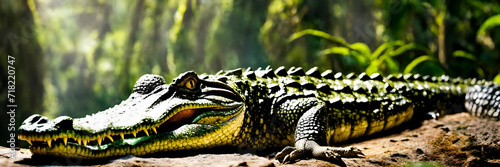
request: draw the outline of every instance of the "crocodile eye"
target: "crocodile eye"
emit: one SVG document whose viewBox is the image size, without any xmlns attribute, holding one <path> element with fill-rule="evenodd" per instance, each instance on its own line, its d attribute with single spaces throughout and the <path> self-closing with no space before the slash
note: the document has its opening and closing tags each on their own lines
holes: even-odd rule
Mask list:
<svg viewBox="0 0 500 167">
<path fill-rule="evenodd" d="M 196 91 L 196 90 L 198 87 L 199 83 L 198 83 L 199 81 L 197 77 L 193 76 L 189 76 L 185 78 L 184 79 L 179 85 L 178 83 L 178 86 L 183 88 L 184 90 L 191 91 Z"/>
<path fill-rule="evenodd" d="M 195 89 L 196 87 L 195 79 L 191 78 L 188 80 L 187 81 L 185 85 L 185 87 L 191 90 Z"/>
<path fill-rule="evenodd" d="M 188 71 L 188 72 L 181 74 L 176 78 L 173 80 L 174 82 L 173 84 L 180 90 L 186 91 L 189 92 L 196 92 L 200 87 L 201 82 L 200 81 L 197 74 L 191 71 Z"/>
</svg>

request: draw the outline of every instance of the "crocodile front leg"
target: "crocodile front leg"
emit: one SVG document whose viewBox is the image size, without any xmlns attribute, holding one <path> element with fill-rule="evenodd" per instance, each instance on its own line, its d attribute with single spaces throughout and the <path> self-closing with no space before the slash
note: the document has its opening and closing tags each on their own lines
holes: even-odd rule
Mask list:
<svg viewBox="0 0 500 167">
<path fill-rule="evenodd" d="M 349 147 L 341 148 L 337 147 L 323 146 L 326 142 L 326 132 L 328 119 L 326 116 L 326 106 L 324 102 L 316 98 L 305 98 L 296 100 L 303 104 L 296 106 L 303 106 L 300 108 L 307 110 L 299 119 L 295 132 L 295 147 L 289 146 L 285 147 L 282 151 L 277 154 L 275 158 L 282 163 L 293 162 L 299 159 L 310 157 L 335 162 L 335 161 L 339 162 L 341 157 L 358 157 L 363 155 L 360 149 L 353 147 Z"/>
</svg>

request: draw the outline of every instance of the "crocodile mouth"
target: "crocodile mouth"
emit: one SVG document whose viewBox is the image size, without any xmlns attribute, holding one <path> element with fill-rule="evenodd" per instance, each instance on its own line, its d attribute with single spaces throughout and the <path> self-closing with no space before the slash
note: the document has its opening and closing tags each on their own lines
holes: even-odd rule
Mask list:
<svg viewBox="0 0 500 167">
<path fill-rule="evenodd" d="M 234 126 L 242 122 L 244 108 L 243 97 L 230 86 L 218 81 L 200 81 L 194 72 L 188 72 L 177 77 L 172 84 L 167 85 L 162 82 L 155 83 L 162 80 L 151 76 L 142 77 L 138 80 L 130 97 L 119 104 L 106 110 L 81 118 L 73 118 L 62 116 L 51 120 L 46 117 L 35 114 L 26 119 L 18 130 L 18 138 L 26 141 L 31 145 L 30 150 L 34 155 L 46 155 L 60 157 L 98 158 L 122 156 L 127 154 L 142 155 L 157 152 L 181 150 L 193 148 L 202 148 L 200 144 L 206 147 L 216 144 L 217 141 L 211 141 L 213 135 L 233 137 L 238 131 Z M 195 140 L 186 140 L 194 136 Z"/>
<path fill-rule="evenodd" d="M 210 117 L 210 113 L 226 113 L 225 120 L 220 120 L 223 122 L 233 119 L 240 113 L 242 106 L 238 104 L 234 104 L 236 105 L 223 107 L 221 106 L 196 106 L 178 107 L 177 112 L 171 116 L 156 124 L 148 124 L 140 125 L 132 130 L 122 131 L 109 130 L 105 132 L 97 134 L 88 134 L 89 132 L 75 130 L 57 133 L 39 134 L 19 134 L 18 138 L 26 141 L 31 145 L 30 149 L 33 150 L 48 149 L 46 148 L 75 146 L 92 150 L 104 150 L 116 146 L 128 145 L 133 146 L 138 144 L 147 139 L 164 137 L 182 133 L 184 127 L 193 126 L 203 126 L 206 128 L 213 128 L 217 125 L 203 124 L 198 122 L 206 117 Z"/>
</svg>

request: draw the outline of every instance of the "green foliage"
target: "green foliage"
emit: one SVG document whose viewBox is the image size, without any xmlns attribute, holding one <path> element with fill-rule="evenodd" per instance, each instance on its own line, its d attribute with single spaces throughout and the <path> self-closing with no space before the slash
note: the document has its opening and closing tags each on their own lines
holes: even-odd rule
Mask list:
<svg viewBox="0 0 500 167">
<path fill-rule="evenodd" d="M 475 56 L 471 54 L 461 50 L 458 50 L 454 52 L 451 54 L 455 57 L 459 57 L 467 59 L 476 62 L 474 61 L 478 61 L 477 60 Z"/>
<path fill-rule="evenodd" d="M 500 84 L 500 74 L 499 74 L 492 80 L 498 84 Z"/>
<path fill-rule="evenodd" d="M 500 15 L 496 15 L 489 18 L 482 24 L 477 32 L 477 37 L 478 37 L 482 36 L 486 34 L 488 30 L 492 28 L 500 25 Z"/>
<path fill-rule="evenodd" d="M 488 30 L 500 25 L 500 15 L 496 15 L 489 18 L 480 26 L 476 36 L 477 40 L 482 42 L 485 45 L 489 46 L 490 48 L 494 48 L 494 44 L 491 39 L 488 35 Z"/>
<path fill-rule="evenodd" d="M 403 73 L 408 74 L 406 73 L 411 73 L 417 65 L 422 64 L 422 63 L 427 61 L 432 62 L 438 64 L 439 64 L 439 61 L 435 58 L 431 56 L 425 55 L 423 55 L 411 61 L 405 68 Z"/>
<path fill-rule="evenodd" d="M 332 42 L 334 46 L 320 51 L 319 56 L 332 55 L 350 56 L 357 62 L 356 65 L 364 69 L 366 73 L 370 74 L 375 73 L 382 73 L 386 74 L 393 73 L 399 73 L 402 71 L 397 64 L 393 57 L 401 56 L 413 51 L 421 51 L 429 55 L 433 54 L 430 50 L 421 45 L 413 43 L 405 44 L 401 41 L 393 41 L 380 45 L 373 53 L 367 45 L 363 43 L 358 43 L 350 44 L 340 37 L 335 37 L 325 32 L 308 29 L 294 33 L 288 38 L 288 42 L 290 43 L 304 36 L 309 35 L 317 37 Z M 434 62 L 440 64 L 435 57 L 425 55 L 417 58 L 407 65 L 403 72 L 404 73 L 409 73 L 418 65 L 426 61 Z"/>
<path fill-rule="evenodd" d="M 483 64 L 479 61 L 478 61 L 476 57 L 470 53 L 466 52 L 462 50 L 457 50 L 452 53 L 453 57 L 458 58 L 463 58 L 468 60 L 478 65 L 478 66 L 476 69 L 477 74 L 482 77 L 486 76 L 483 69 L 479 67 L 480 64 Z"/>
<path fill-rule="evenodd" d="M 293 42 L 293 41 L 306 35 L 310 35 L 322 38 L 338 44 L 344 47 L 350 47 L 350 43 L 349 45 L 344 39 L 337 37 L 332 36 L 329 34 L 318 30 L 308 29 L 306 30 L 300 31 L 292 34 L 288 39 L 288 43 Z"/>
</svg>

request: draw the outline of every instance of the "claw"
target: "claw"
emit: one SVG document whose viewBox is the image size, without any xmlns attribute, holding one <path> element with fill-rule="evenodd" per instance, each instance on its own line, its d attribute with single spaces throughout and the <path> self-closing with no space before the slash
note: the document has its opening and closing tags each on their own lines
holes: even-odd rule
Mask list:
<svg viewBox="0 0 500 167">
<path fill-rule="evenodd" d="M 285 163 L 292 163 L 301 158 L 302 157 L 304 157 L 305 153 L 304 155 L 305 151 L 303 150 L 297 150 L 297 149 L 293 151 L 285 157 L 284 162 Z"/>
<path fill-rule="evenodd" d="M 281 163 L 285 162 L 284 161 L 284 160 L 288 154 L 295 150 L 295 147 L 287 146 L 282 150 L 282 151 L 277 153 L 275 157 L 275 159 L 279 161 Z"/>
<path fill-rule="evenodd" d="M 292 163 L 304 158 L 308 157 L 325 160 L 334 163 L 340 164 L 341 166 L 345 166 L 345 163 L 340 159 L 344 157 L 346 158 L 349 157 L 360 157 L 364 155 L 361 151 L 362 150 L 355 147 L 339 147 L 321 146 L 314 141 L 308 140 L 300 140 L 295 142 L 295 147 L 289 146 L 286 147 L 281 151 L 276 154 L 275 159 L 284 164 L 287 163 Z"/>
<path fill-rule="evenodd" d="M 305 151 L 296 149 L 295 147 L 287 146 L 281 152 L 277 153 L 277 154 L 275 157 L 279 162 L 284 164 L 288 163 L 292 163 L 301 158 L 305 156 Z"/>
<path fill-rule="evenodd" d="M 346 151 L 345 151 L 344 155 L 340 155 L 343 157 L 359 157 L 364 156 L 364 155 L 361 150 L 362 149 L 360 149 L 356 147 L 348 146 L 350 147 L 345 147 Z"/>
</svg>

